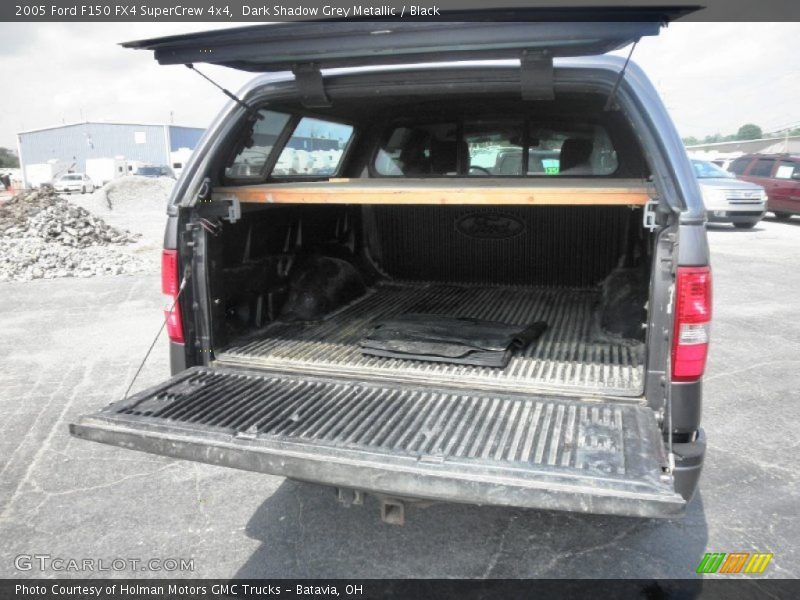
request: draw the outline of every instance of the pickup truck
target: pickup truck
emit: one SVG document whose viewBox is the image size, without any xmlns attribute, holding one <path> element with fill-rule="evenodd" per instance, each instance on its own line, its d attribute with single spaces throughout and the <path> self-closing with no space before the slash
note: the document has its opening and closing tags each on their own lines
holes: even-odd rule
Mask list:
<svg viewBox="0 0 800 600">
<path fill-rule="evenodd" d="M 169 206 L 162 267 L 173 378 L 77 420 L 70 426 L 73 436 L 129 449 L 330 485 L 343 502 L 360 502 L 365 492 L 378 496 L 386 522 L 402 523 L 406 504 L 417 499 L 664 518 L 684 512 L 698 484 L 707 442 L 699 420 L 711 314 L 711 278 L 702 195 L 681 141 L 654 87 L 635 63 L 604 54 L 654 34 L 675 14 L 666 9 L 623 10 L 592 22 L 518 20 L 514 22 L 308 22 L 247 27 L 132 42 L 130 48 L 152 50 L 160 64 L 215 64 L 259 73 L 217 117 L 179 179 Z M 479 159 L 489 148 L 504 148 L 503 168 Z"/>
</svg>

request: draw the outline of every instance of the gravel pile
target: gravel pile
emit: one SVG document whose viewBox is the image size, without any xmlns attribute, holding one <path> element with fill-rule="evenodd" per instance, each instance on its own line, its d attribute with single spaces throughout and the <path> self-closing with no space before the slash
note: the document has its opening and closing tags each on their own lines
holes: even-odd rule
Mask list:
<svg viewBox="0 0 800 600">
<path fill-rule="evenodd" d="M 176 182 L 174 179 L 165 177 L 146 177 L 131 175 L 111 181 L 96 192 L 105 196 L 107 200 L 107 204 L 110 209 L 146 211 L 155 210 L 161 215 L 165 213 L 167 200 Z"/>
<path fill-rule="evenodd" d="M 77 194 L 69 196 L 70 202 L 82 207 L 112 226 L 142 234 L 143 240 L 151 243 L 161 249 L 167 216 L 166 211 L 168 198 L 175 182 L 172 178 L 149 178 L 138 176 L 125 176 L 110 182 L 93 193 L 84 195 Z"/>
<path fill-rule="evenodd" d="M 0 207 L 0 235 L 6 238 L 40 238 L 49 242 L 56 242 L 62 245 L 81 248 L 97 245 L 116 244 L 124 244 L 136 241 L 138 236 L 113 228 L 81 207 L 72 204 L 48 189 L 24 194 L 19 194 Z"/>
<path fill-rule="evenodd" d="M 20 194 L 0 206 L 0 281 L 63 277 L 84 277 L 103 274 L 133 273 L 146 269 L 146 262 L 131 253 L 121 252 L 116 248 L 135 242 L 139 236 L 110 226 L 98 217 L 60 197 L 47 188 L 25 194 Z"/>
</svg>

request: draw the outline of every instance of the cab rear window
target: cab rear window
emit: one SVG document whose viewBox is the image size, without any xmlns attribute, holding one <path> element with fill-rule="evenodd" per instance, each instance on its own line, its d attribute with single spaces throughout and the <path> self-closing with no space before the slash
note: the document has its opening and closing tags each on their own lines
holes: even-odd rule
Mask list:
<svg viewBox="0 0 800 600">
<path fill-rule="evenodd" d="M 386 134 L 373 162 L 373 170 L 378 176 L 413 177 L 448 176 L 487 177 L 560 176 L 604 176 L 613 174 L 618 168 L 617 153 L 606 130 L 600 125 L 575 123 L 558 125 L 517 121 L 469 121 L 462 123 L 442 123 L 394 127 Z"/>
</svg>

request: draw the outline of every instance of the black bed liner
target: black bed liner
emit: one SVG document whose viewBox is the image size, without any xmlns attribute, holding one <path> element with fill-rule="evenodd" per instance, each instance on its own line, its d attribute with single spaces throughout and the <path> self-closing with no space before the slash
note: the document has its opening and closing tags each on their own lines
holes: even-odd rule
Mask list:
<svg viewBox="0 0 800 600">
<path fill-rule="evenodd" d="M 152 453 L 391 495 L 450 501 L 646 516 L 668 516 L 682 511 L 686 502 L 674 492 L 671 476 L 663 475 L 664 449 L 653 411 L 637 403 L 604 403 L 547 396 L 476 393 L 452 389 L 283 374 L 226 367 L 194 367 L 153 388 L 80 419 L 69 430 L 78 437 Z"/>
<path fill-rule="evenodd" d="M 401 381 L 423 385 L 462 387 L 475 390 L 540 393 L 547 392 L 565 395 L 639 397 L 643 390 L 644 364 L 644 345 L 637 341 L 598 336 L 594 314 L 600 298 L 598 289 L 571 289 L 540 287 L 451 284 L 436 282 L 385 282 L 377 285 L 365 295 L 319 321 L 273 322 L 263 329 L 234 340 L 214 354 L 218 364 L 257 369 L 264 368 L 288 372 L 349 377 L 360 380 Z M 407 313 L 438 313 L 460 318 L 489 320 L 527 326 L 538 321 L 546 322 L 547 327 L 539 339 L 513 355 L 505 368 L 490 368 L 443 362 L 392 359 L 365 355 L 359 343 L 378 323 Z"/>
</svg>

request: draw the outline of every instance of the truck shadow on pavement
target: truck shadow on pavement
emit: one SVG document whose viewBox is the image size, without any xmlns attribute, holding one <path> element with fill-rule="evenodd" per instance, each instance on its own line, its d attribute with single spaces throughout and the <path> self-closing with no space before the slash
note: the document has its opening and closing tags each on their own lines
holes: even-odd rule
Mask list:
<svg viewBox="0 0 800 600">
<path fill-rule="evenodd" d="M 245 529 L 248 536 L 262 543 L 234 576 L 240 578 L 396 578 L 400 577 L 443 578 L 692 578 L 706 548 L 708 534 L 702 499 L 699 492 L 682 519 L 662 520 L 437 503 L 423 508 L 413 505 L 406 509 L 406 524 L 398 527 L 381 522 L 379 501 L 367 495 L 362 506 L 344 507 L 337 502 L 332 488 L 287 480 L 254 513 Z"/>
<path fill-rule="evenodd" d="M 768 222 L 785 225 L 789 225 L 797 227 L 800 227 L 800 217 L 796 216 L 791 217 L 793 218 L 782 220 L 784 219 L 778 219 L 774 217 L 765 217 L 763 220 Z"/>
<path fill-rule="evenodd" d="M 796 216 L 787 220 L 779 219 L 768 216 L 763 218 L 761 222 L 752 229 L 739 229 L 730 224 L 722 223 L 706 223 L 706 229 L 711 232 L 751 233 L 765 231 L 765 228 L 761 224 L 762 222 L 773 223 L 780 225 L 784 225 L 800 227 L 800 217 Z"/>
<path fill-rule="evenodd" d="M 738 234 L 758 232 L 764 231 L 764 228 L 757 225 L 755 227 L 748 229 L 741 229 L 737 228 L 732 225 L 723 223 L 706 223 L 706 229 L 710 232 L 736 233 Z"/>
</svg>

